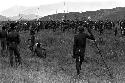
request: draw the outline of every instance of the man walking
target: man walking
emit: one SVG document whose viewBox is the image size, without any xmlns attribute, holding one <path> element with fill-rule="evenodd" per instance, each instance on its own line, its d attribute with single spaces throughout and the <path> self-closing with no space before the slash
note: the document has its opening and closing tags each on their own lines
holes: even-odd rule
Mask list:
<svg viewBox="0 0 125 83">
<path fill-rule="evenodd" d="M 87 38 L 93 40 L 95 40 L 94 36 L 92 35 L 90 30 L 88 28 L 88 32 L 91 34 L 89 35 L 85 33 L 84 32 L 84 27 L 80 26 L 79 29 L 79 33 L 78 34 L 74 36 L 74 40 L 73 51 L 73 58 L 77 59 L 76 60 L 76 64 L 77 73 L 79 76 L 80 72 L 78 68 L 79 67 L 81 71 L 81 67 L 83 60 L 84 62 L 85 52 L 86 44 L 86 40 Z M 80 64 L 77 64 L 78 63 L 80 62 Z"/>
</svg>

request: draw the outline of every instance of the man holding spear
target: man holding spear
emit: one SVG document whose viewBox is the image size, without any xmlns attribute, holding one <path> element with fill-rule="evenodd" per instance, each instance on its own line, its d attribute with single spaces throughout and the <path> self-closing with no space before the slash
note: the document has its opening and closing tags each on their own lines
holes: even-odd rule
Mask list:
<svg viewBox="0 0 125 83">
<path fill-rule="evenodd" d="M 86 43 L 86 39 L 88 39 L 95 40 L 94 36 L 89 32 L 91 31 L 87 31 L 91 34 L 89 35 L 85 33 L 84 32 L 84 27 L 80 26 L 79 29 L 79 33 L 78 34 L 74 36 L 74 40 L 73 51 L 73 58 L 77 59 L 76 60 L 76 63 L 77 75 L 81 74 L 80 73 L 82 62 L 84 61 L 85 53 Z"/>
<path fill-rule="evenodd" d="M 109 75 L 112 79 L 113 77 L 111 73 L 109 68 L 104 60 L 100 50 L 97 45 L 95 41 L 94 35 L 92 33 L 90 27 L 86 27 L 90 35 L 89 35 L 85 33 L 84 32 L 84 27 L 80 26 L 79 29 L 79 33 L 78 34 L 74 36 L 74 40 L 73 51 L 73 58 L 77 59 L 76 60 L 76 65 L 77 75 L 81 74 L 80 73 L 82 62 L 84 61 L 85 53 L 86 43 L 86 39 L 89 39 L 94 40 L 95 45 L 98 50 L 98 51 L 101 56 L 102 60 L 104 64 L 104 65 L 109 72 Z"/>
</svg>

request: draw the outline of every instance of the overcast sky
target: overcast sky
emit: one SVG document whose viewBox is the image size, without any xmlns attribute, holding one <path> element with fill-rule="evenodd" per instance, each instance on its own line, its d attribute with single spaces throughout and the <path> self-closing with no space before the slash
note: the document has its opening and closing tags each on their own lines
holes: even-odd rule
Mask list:
<svg viewBox="0 0 125 83">
<path fill-rule="evenodd" d="M 105 5 L 106 8 L 111 7 L 109 8 L 114 7 L 124 7 L 125 5 L 125 1 L 123 0 L 0 0 L 0 12 L 14 6 L 31 6 L 29 7 L 33 6 L 37 6 L 49 4 L 57 3 L 65 1 L 66 2 L 70 1 L 71 2 L 86 2 L 90 3 L 95 2 L 95 3 L 102 2 L 102 4 L 105 2 L 109 3 L 107 2 L 111 3 L 109 4 L 106 6 Z M 98 8 L 98 5 L 97 6 Z"/>
</svg>

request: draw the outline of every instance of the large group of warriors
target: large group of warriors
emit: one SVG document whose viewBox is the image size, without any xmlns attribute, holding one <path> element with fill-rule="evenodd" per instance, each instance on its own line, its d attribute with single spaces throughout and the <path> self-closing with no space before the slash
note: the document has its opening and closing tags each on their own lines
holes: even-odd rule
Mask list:
<svg viewBox="0 0 125 83">
<path fill-rule="evenodd" d="M 63 32 L 68 31 L 66 30 L 73 29 L 76 33 L 78 29 L 77 29 L 80 25 L 86 27 L 88 27 L 97 31 L 101 34 L 103 34 L 104 30 L 114 30 L 115 25 L 117 24 L 119 25 L 122 32 L 122 33 L 124 32 L 124 28 L 125 24 L 124 25 L 125 21 L 124 20 L 118 21 L 120 22 L 115 22 L 110 20 L 106 20 L 102 21 L 103 20 L 94 21 L 88 20 L 84 21 L 80 21 L 76 20 L 78 21 L 67 20 L 57 21 L 59 20 L 55 21 L 51 20 L 52 21 L 24 21 L 20 22 L 22 21 L 15 22 L 16 26 L 15 29 L 18 31 L 24 31 L 28 30 L 33 29 L 37 32 L 38 32 L 43 29 L 52 29 L 53 31 L 57 31 L 55 30 L 59 29 Z M 14 22 L 8 22 L 5 24 L 4 25 L 7 29 L 10 28 L 9 25 Z"/>
<path fill-rule="evenodd" d="M 1 53 L 2 57 L 4 55 L 3 52 L 4 50 L 8 50 L 9 51 L 10 63 L 12 67 L 13 65 L 13 58 L 15 55 L 15 62 L 21 64 L 21 58 L 20 53 L 18 48 L 18 44 L 19 46 L 21 40 L 20 37 L 19 33 L 22 31 L 29 31 L 30 34 L 29 34 L 31 38 L 28 39 L 31 43 L 29 47 L 29 48 L 31 51 L 31 52 L 35 53 L 36 56 L 43 57 L 45 58 L 46 56 L 45 50 L 47 50 L 41 46 L 40 42 L 35 43 L 35 34 L 45 29 L 49 29 L 55 32 L 58 30 L 62 31 L 63 32 L 71 30 L 73 30 L 74 34 L 78 34 L 74 36 L 73 54 L 73 58 L 76 58 L 76 63 L 78 59 L 77 56 L 80 56 L 81 61 L 80 64 L 81 66 L 84 59 L 85 50 L 86 44 L 86 38 L 90 39 L 95 40 L 94 36 L 91 32 L 91 30 L 94 30 L 100 34 L 98 35 L 103 35 L 105 30 L 113 31 L 115 36 L 117 36 L 118 32 L 118 30 L 121 30 L 121 35 L 124 36 L 125 36 L 125 20 L 117 21 L 105 20 L 91 21 L 93 20 L 76 21 L 66 20 L 60 21 L 56 21 L 50 20 L 52 21 L 9 21 L 4 24 L 2 24 L 2 29 L 0 31 L 0 35 L 1 49 Z M 84 32 L 84 28 L 86 28 L 90 34 L 90 35 L 83 33 Z M 36 45 L 36 47 L 34 50 L 34 46 Z M 103 41 L 103 39 L 100 40 Z"/>
</svg>

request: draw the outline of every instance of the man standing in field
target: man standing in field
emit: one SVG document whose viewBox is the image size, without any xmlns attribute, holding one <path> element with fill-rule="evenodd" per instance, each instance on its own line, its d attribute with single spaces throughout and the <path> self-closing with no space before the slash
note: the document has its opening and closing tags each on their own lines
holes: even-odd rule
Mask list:
<svg viewBox="0 0 125 83">
<path fill-rule="evenodd" d="M 79 29 L 79 33 L 78 34 L 74 36 L 74 40 L 73 51 L 73 58 L 77 59 L 76 60 L 76 69 L 79 69 L 77 68 L 79 67 L 81 71 L 81 67 L 83 60 L 84 62 L 85 52 L 86 44 L 86 40 L 87 38 L 92 40 L 96 40 L 95 39 L 90 30 L 88 28 L 88 32 L 91 34 L 89 35 L 85 33 L 84 32 L 84 27 L 80 26 Z M 80 73 L 80 71 L 78 70 L 77 71 L 78 76 Z M 77 64 L 79 61 L 80 63 L 81 64 Z M 80 61 L 79 60 L 80 58 Z"/>
<path fill-rule="evenodd" d="M 33 48 L 35 44 L 35 30 L 31 29 L 30 32 L 31 38 L 27 40 L 29 41 L 30 39 L 31 43 L 29 47 L 29 48 L 33 53 Z"/>
<path fill-rule="evenodd" d="M 6 49 L 6 41 L 7 35 L 7 31 L 5 29 L 7 28 L 4 26 L 3 26 L 1 31 L 0 29 L 0 35 L 1 47 L 1 54 L 3 57 L 3 53 Z"/>
<path fill-rule="evenodd" d="M 15 27 L 16 26 L 15 23 L 11 23 L 10 28 L 11 26 L 10 31 L 7 36 L 7 42 L 9 53 L 10 61 L 10 65 L 13 66 L 13 56 L 15 56 L 15 59 L 16 63 L 21 64 L 21 59 L 20 54 L 18 48 L 18 46 L 21 40 L 20 41 L 20 36 L 18 32 L 16 32 Z"/>
</svg>

